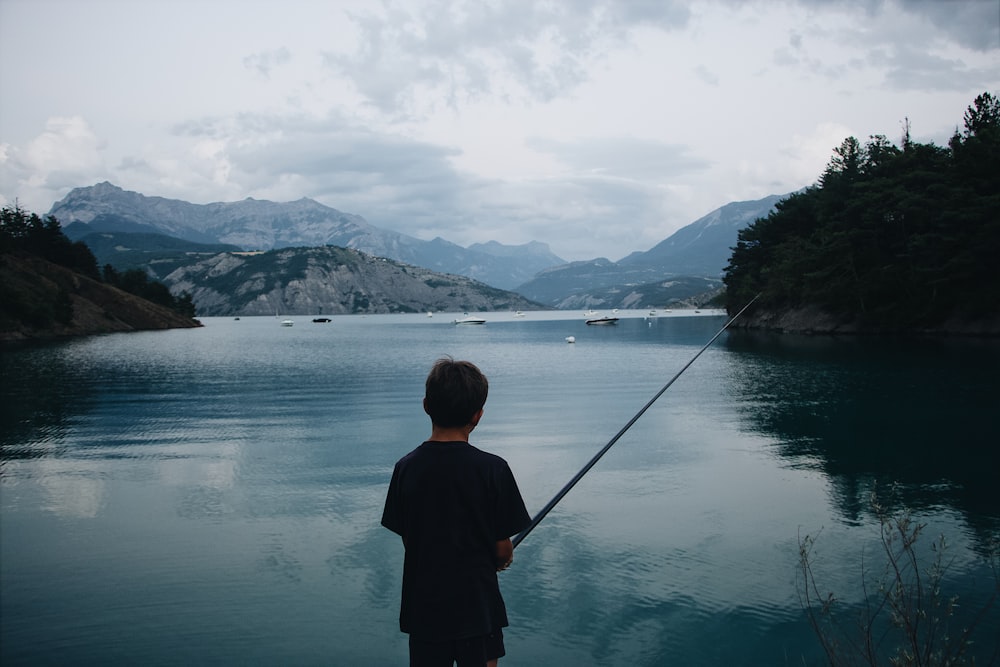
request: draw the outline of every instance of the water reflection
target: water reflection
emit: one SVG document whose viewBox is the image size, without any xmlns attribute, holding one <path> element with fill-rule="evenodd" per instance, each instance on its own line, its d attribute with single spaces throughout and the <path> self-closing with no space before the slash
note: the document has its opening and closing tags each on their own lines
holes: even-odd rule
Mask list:
<svg viewBox="0 0 1000 667">
<path fill-rule="evenodd" d="M 996 379 L 1000 366 L 1000 345 L 994 341 L 933 339 L 903 340 L 796 336 L 733 332 L 725 345 L 731 352 L 729 390 L 738 398 L 744 418 L 752 429 L 776 437 L 775 451 L 792 466 L 820 470 L 831 480 L 835 504 L 846 521 L 857 524 L 868 510 L 868 497 L 874 486 L 899 483 L 900 499 L 911 508 L 950 507 L 960 511 L 983 539 L 1000 527 L 1000 495 L 996 494 L 995 447 L 1000 396 Z"/>
<path fill-rule="evenodd" d="M 403 546 L 378 524 L 392 463 L 426 436 L 429 426 L 419 407 L 427 367 L 441 353 L 476 360 L 491 378 L 491 397 L 476 442 L 510 460 L 531 510 L 538 510 L 722 324 L 719 318 L 623 322 L 615 328 L 588 328 L 580 321 L 519 321 L 473 329 L 409 323 L 402 317 L 390 326 L 348 317 L 327 326 L 282 328 L 266 318 L 210 322 L 203 329 L 100 337 L 5 355 L 0 460 L 2 479 L 3 662 L 118 663 L 397 664 L 405 662 L 406 644 L 396 625 Z M 793 584 L 797 529 L 830 526 L 824 546 L 834 562 L 853 563 L 872 523 L 864 502 L 875 480 L 900 479 L 916 504 L 952 533 L 962 514 L 983 533 L 998 516 L 985 465 L 965 466 L 960 458 L 926 461 L 946 437 L 949 452 L 989 441 L 995 390 L 990 384 L 997 351 L 988 345 L 972 352 L 934 344 L 909 350 L 875 341 L 752 337 L 736 332 L 707 352 L 524 543 L 502 583 L 512 616 L 510 664 L 773 664 L 805 662 L 817 649 L 800 613 Z"/>
<path fill-rule="evenodd" d="M 70 428 L 73 416 L 87 410 L 94 401 L 92 391 L 77 391 L 77 379 L 87 376 L 91 369 L 75 365 L 68 359 L 65 344 L 51 344 L 23 348 L 9 347 L 0 354 L 0 376 L 3 386 L 0 392 L 0 471 L 6 461 L 57 454 L 63 437 Z"/>
</svg>

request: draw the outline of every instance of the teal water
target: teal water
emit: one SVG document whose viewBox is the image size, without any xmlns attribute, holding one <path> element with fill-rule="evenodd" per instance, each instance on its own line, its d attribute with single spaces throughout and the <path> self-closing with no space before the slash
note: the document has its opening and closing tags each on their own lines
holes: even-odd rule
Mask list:
<svg viewBox="0 0 1000 667">
<path fill-rule="evenodd" d="M 509 460 L 531 513 L 540 509 L 725 322 L 718 316 L 645 317 L 629 312 L 615 327 L 587 327 L 579 313 L 529 313 L 523 318 L 491 313 L 484 327 L 455 327 L 448 315 L 337 317 L 328 325 L 300 319 L 289 329 L 272 318 L 206 319 L 203 329 L 111 335 L 3 351 L 0 416 L 0 664 L 112 664 L 405 665 L 406 641 L 396 625 L 403 546 L 378 523 L 392 464 L 430 433 L 420 406 L 424 376 L 433 360 L 444 354 L 475 361 L 491 379 L 490 401 L 472 442 Z M 983 558 L 1000 532 L 997 443 L 1000 346 L 994 341 L 812 338 L 728 332 L 698 360 L 524 541 L 501 580 L 512 623 L 502 665 L 821 665 L 823 653 L 801 610 L 797 547 L 802 535 L 818 535 L 814 552 L 816 576 L 850 608 L 861 600 L 860 572 L 879 555 L 877 523 L 866 501 L 872 488 L 898 484 L 894 501 L 911 508 L 930 536 L 946 535 L 950 567 L 944 584 L 963 600 L 956 627 L 987 599 L 996 584 Z M 977 626 L 980 665 L 995 657 L 1000 612 L 996 607 Z"/>
</svg>

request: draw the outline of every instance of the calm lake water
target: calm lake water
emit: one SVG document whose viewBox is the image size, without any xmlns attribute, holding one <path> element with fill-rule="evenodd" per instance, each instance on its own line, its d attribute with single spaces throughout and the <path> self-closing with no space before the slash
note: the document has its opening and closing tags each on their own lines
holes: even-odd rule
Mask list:
<svg viewBox="0 0 1000 667">
<path fill-rule="evenodd" d="M 653 319 L 627 312 L 616 327 L 586 327 L 580 313 L 529 313 L 524 318 L 487 313 L 487 326 L 453 326 L 455 314 L 335 317 L 329 325 L 298 318 L 294 327 L 281 327 L 274 318 L 206 319 L 202 329 L 101 336 L 3 351 L 0 446 L 0 664 L 106 664 L 405 665 L 407 640 L 397 629 L 403 545 L 378 523 L 393 463 L 430 434 L 420 403 L 425 375 L 434 359 L 446 354 L 475 361 L 492 382 L 486 414 L 472 442 L 509 460 L 533 515 L 725 324 L 720 316 L 675 313 Z M 799 603 L 798 540 L 815 535 L 815 573 L 824 591 L 834 591 L 848 609 L 861 602 L 861 570 L 879 567 L 878 524 L 866 500 L 873 487 L 898 483 L 897 495 L 927 527 L 928 540 L 942 533 L 949 540 L 946 591 L 961 595 L 959 628 L 995 588 L 984 557 L 1000 530 L 997 440 L 1000 346 L 996 341 L 866 339 L 781 336 L 727 332 L 684 374 L 517 549 L 513 567 L 500 576 L 511 619 L 503 665 L 819 665 L 824 657 Z M 977 626 L 980 665 L 995 657 L 1000 611 L 995 607 Z"/>
</svg>

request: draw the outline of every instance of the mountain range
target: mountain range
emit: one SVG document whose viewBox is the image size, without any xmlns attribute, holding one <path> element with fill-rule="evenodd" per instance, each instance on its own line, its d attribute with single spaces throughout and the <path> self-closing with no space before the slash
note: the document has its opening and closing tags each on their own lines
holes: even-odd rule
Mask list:
<svg viewBox="0 0 1000 667">
<path fill-rule="evenodd" d="M 226 315 L 319 315 L 361 313 L 495 311 L 539 309 L 539 305 L 515 293 L 496 288 L 464 276 L 450 275 L 341 247 L 323 246 L 319 247 L 290 247 L 259 253 L 218 253 L 174 270 L 164 280 L 174 292 L 188 292 L 201 316 Z"/>
<path fill-rule="evenodd" d="M 732 247 L 736 244 L 738 231 L 758 218 L 767 216 L 784 196 L 773 195 L 760 200 L 730 203 L 684 227 L 648 251 L 632 253 L 616 263 L 604 258 L 548 268 L 540 272 L 530 281 L 517 287 L 516 291 L 533 300 L 558 308 L 630 308 L 681 301 L 686 297 L 718 291 L 722 285 L 721 277 Z"/>
<path fill-rule="evenodd" d="M 198 204 L 129 192 L 107 182 L 73 190 L 49 210 L 72 240 L 84 240 L 102 263 L 143 265 L 161 280 L 182 267 L 220 252 L 273 250 L 283 248 L 337 246 L 439 272 L 469 277 L 500 289 L 513 290 L 532 301 L 554 308 L 637 308 L 666 305 L 720 290 L 722 273 L 739 230 L 757 218 L 766 216 L 785 195 L 773 195 L 759 200 L 729 203 L 688 225 L 647 251 L 637 251 L 616 262 L 604 258 L 568 263 L 552 253 L 547 244 L 535 241 L 524 245 L 505 245 L 495 241 L 463 247 L 440 238 L 428 241 L 372 226 L 360 216 L 342 212 L 306 198 L 284 203 L 248 199 L 227 203 Z M 189 244 L 182 249 L 177 244 L 178 238 Z"/>
<path fill-rule="evenodd" d="M 248 251 L 296 247 L 340 246 L 442 272 L 467 276 L 502 289 L 510 289 L 530 279 L 541 269 L 565 263 L 543 243 L 535 242 L 519 246 L 504 246 L 495 242 L 465 248 L 440 238 L 427 241 L 370 225 L 360 216 L 342 212 L 306 198 L 291 202 L 279 203 L 248 198 L 237 202 L 201 204 L 144 195 L 124 190 L 107 182 L 88 187 L 76 188 L 53 206 L 49 213 L 61 221 L 67 236 L 76 241 L 91 232 L 157 233 L 201 244 L 224 244 Z"/>
</svg>

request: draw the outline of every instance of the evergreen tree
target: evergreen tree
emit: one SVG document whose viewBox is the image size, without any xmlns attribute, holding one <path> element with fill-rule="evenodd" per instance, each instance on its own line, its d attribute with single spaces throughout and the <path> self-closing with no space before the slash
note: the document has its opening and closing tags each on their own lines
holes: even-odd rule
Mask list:
<svg viewBox="0 0 1000 667">
<path fill-rule="evenodd" d="M 964 132 L 956 132 L 947 149 L 910 140 L 908 120 L 901 150 L 881 135 L 872 136 L 864 146 L 851 136 L 836 149 L 817 185 L 780 203 L 774 212 L 741 230 L 725 273 L 729 310 L 734 310 L 760 292 L 759 306 L 773 311 L 814 305 L 845 321 L 876 329 L 936 326 L 949 318 L 972 319 L 983 314 L 996 314 L 1000 304 L 1000 280 L 991 265 L 1000 249 L 1000 102 L 986 92 L 966 111 Z"/>
<path fill-rule="evenodd" d="M 151 281 L 145 271 L 134 269 L 120 274 L 110 265 L 105 265 L 102 272 L 93 253 L 87 245 L 80 241 L 71 242 L 62 231 L 59 221 L 51 215 L 43 219 L 35 213 L 29 213 L 15 203 L 15 207 L 0 208 L 0 253 L 22 252 L 37 256 L 98 281 L 102 280 L 123 290 L 186 315 L 194 316 L 194 306 L 189 293 L 175 299 L 166 286 L 157 281 Z M 72 307 L 68 293 L 61 301 L 54 318 L 66 323 L 72 316 Z M 44 313 L 35 319 L 53 320 L 53 315 Z"/>
</svg>

